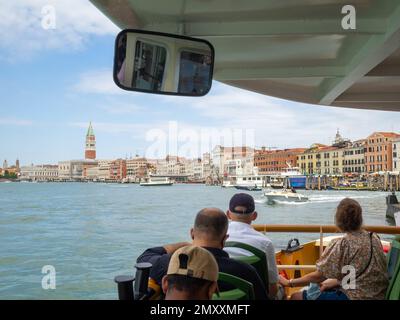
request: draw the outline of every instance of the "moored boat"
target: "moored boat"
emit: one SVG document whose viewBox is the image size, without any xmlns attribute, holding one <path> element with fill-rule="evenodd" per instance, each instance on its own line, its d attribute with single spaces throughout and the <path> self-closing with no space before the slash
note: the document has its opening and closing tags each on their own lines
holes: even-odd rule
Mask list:
<svg viewBox="0 0 400 320">
<path fill-rule="evenodd" d="M 174 182 L 168 177 L 160 177 L 150 176 L 147 180 L 146 182 L 142 182 L 141 181 L 140 186 L 170 186 L 174 184 Z"/>
<path fill-rule="evenodd" d="M 251 186 L 247 186 L 235 185 L 234 187 L 239 190 L 254 191 L 262 191 L 262 188 L 257 186 L 258 185 Z"/>
</svg>

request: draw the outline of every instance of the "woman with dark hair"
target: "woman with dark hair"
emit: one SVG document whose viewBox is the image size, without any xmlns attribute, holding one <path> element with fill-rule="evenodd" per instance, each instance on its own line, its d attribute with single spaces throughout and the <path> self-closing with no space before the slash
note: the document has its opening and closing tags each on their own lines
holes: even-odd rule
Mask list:
<svg viewBox="0 0 400 320">
<path fill-rule="evenodd" d="M 282 286 L 298 287 L 310 285 L 308 289 L 301 292 L 297 292 L 292 295 L 291 299 L 318 300 L 341 300 L 384 299 L 388 283 L 388 279 L 386 267 L 386 258 L 379 237 L 375 234 L 363 230 L 362 209 L 358 202 L 349 198 L 341 200 L 336 210 L 335 221 L 336 226 L 344 233 L 343 237 L 333 240 L 325 250 L 316 265 L 317 270 L 299 278 L 289 280 L 281 277 L 280 282 Z"/>
</svg>

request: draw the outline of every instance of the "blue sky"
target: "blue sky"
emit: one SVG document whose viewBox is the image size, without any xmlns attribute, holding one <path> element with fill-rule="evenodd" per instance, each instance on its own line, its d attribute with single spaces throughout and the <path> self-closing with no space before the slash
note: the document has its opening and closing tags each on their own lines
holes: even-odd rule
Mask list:
<svg viewBox="0 0 400 320">
<path fill-rule="evenodd" d="M 392 112 L 368 111 L 314 106 L 277 99 L 234 88 L 215 82 L 208 96 L 200 98 L 189 98 L 149 95 L 122 91 L 113 84 L 111 71 L 112 67 L 114 39 L 118 29 L 92 5 L 85 0 L 29 1 L 2 1 L 0 12 L 0 161 L 7 159 L 10 164 L 18 157 L 23 165 L 29 164 L 54 163 L 61 160 L 82 158 L 87 124 L 92 120 L 97 142 L 98 158 L 109 159 L 147 153 L 154 143 L 149 137 L 168 131 L 170 123 L 177 125 L 180 138 L 179 146 L 198 143 L 184 137 L 214 130 L 247 130 L 252 132 L 251 143 L 255 146 L 267 145 L 280 148 L 308 146 L 314 142 L 331 143 L 337 128 L 348 138 L 357 139 L 365 137 L 373 131 L 400 131 L 400 114 Z M 41 25 L 43 5 L 53 5 L 56 11 L 56 29 L 44 30 Z"/>
</svg>

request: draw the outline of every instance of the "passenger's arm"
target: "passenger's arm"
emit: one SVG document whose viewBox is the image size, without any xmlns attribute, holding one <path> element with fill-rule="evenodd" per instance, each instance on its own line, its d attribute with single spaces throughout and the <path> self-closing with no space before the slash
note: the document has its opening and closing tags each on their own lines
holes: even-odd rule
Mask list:
<svg viewBox="0 0 400 320">
<path fill-rule="evenodd" d="M 328 279 L 324 281 L 320 284 L 320 290 L 321 292 L 335 288 L 340 286 L 341 284 L 341 282 L 339 280 L 335 279 Z"/>
<path fill-rule="evenodd" d="M 178 249 L 182 247 L 190 245 L 190 243 L 188 242 L 178 242 L 180 243 L 168 244 L 163 246 L 167 254 L 171 254 L 175 252 Z"/>
<path fill-rule="evenodd" d="M 320 271 L 316 271 L 309 273 L 304 276 L 303 277 L 289 280 L 281 276 L 280 277 L 280 284 L 287 287 L 289 286 L 296 287 L 300 287 L 308 285 L 312 282 L 313 283 L 319 283 L 325 280 L 327 280 L 326 279 Z"/>
</svg>

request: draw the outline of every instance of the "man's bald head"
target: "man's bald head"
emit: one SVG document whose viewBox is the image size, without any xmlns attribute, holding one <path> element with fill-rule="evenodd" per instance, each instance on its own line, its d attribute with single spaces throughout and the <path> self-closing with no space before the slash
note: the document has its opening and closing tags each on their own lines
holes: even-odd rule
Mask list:
<svg viewBox="0 0 400 320">
<path fill-rule="evenodd" d="M 195 220 L 194 227 L 194 232 L 203 238 L 206 238 L 215 241 L 220 241 L 225 238 L 228 228 L 228 220 L 224 212 L 217 208 L 204 208 L 198 212 Z"/>
</svg>

